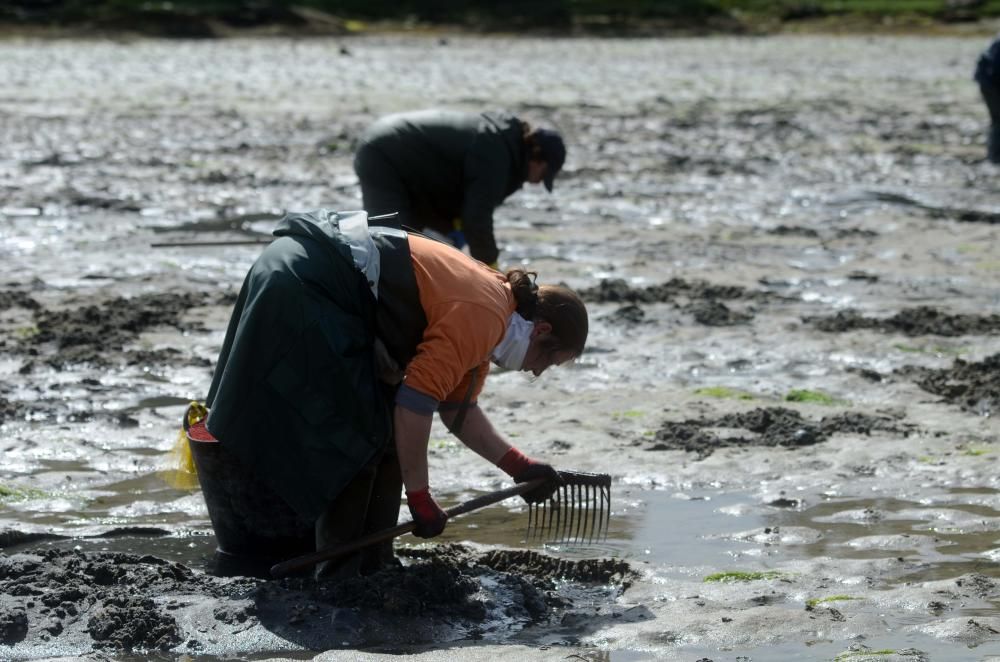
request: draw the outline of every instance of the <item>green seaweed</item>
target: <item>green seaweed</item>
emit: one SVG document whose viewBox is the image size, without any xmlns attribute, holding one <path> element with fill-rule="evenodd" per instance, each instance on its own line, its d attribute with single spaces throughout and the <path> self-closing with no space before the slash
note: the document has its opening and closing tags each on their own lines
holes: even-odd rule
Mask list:
<svg viewBox="0 0 1000 662">
<path fill-rule="evenodd" d="M 967 352 L 964 348 L 956 347 L 950 347 L 941 345 L 925 346 L 919 347 L 900 343 L 896 343 L 891 346 L 897 350 L 906 353 L 911 353 L 931 355 L 940 355 L 959 356 Z"/>
<path fill-rule="evenodd" d="M 430 444 L 431 447 L 438 450 L 449 450 L 455 447 L 456 445 L 453 439 L 449 437 L 439 437 L 431 439 Z"/>
<path fill-rule="evenodd" d="M 827 394 L 821 392 L 802 389 L 797 389 L 789 392 L 784 399 L 790 402 L 797 402 L 812 403 L 826 405 L 834 405 L 842 402 Z"/>
<path fill-rule="evenodd" d="M 0 484 L 0 502 L 5 501 L 22 501 L 46 496 L 44 492 L 35 488 L 19 488 Z"/>
<path fill-rule="evenodd" d="M 712 387 L 705 387 L 697 389 L 693 392 L 697 395 L 725 399 L 754 400 L 756 396 L 747 392 L 723 386 L 716 386 Z"/>
<path fill-rule="evenodd" d="M 993 452 L 992 449 L 984 448 L 966 448 L 963 454 L 969 456 L 979 456 L 989 454 Z"/>
<path fill-rule="evenodd" d="M 35 325 L 20 327 L 15 329 L 14 333 L 17 338 L 24 340 L 26 340 L 38 335 L 40 332 L 39 326 Z"/>
<path fill-rule="evenodd" d="M 746 582 L 760 580 L 776 579 L 784 575 L 777 571 L 726 571 L 711 574 L 703 578 L 703 582 L 722 582 L 726 583 L 733 582 Z"/>
</svg>

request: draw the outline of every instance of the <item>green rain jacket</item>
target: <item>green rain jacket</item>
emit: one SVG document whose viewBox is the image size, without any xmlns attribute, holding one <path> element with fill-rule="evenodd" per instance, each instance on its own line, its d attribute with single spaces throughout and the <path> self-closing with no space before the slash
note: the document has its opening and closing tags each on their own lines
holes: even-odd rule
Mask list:
<svg viewBox="0 0 1000 662">
<path fill-rule="evenodd" d="M 416 223 L 446 235 L 454 229 L 453 220 L 459 219 L 472 256 L 489 264 L 495 262 L 499 254 L 493 230 L 493 212 L 505 199 L 523 186 L 527 175 L 528 152 L 524 142 L 522 121 L 507 112 L 468 113 L 444 110 L 426 110 L 387 116 L 374 123 L 359 140 L 358 151 L 374 149 L 389 166 L 379 177 L 392 177 L 406 190 Z M 370 214 L 388 210 L 369 210 Z"/>
<path fill-rule="evenodd" d="M 207 424 L 211 433 L 303 517 L 315 520 L 348 483 L 391 439 L 391 421 L 389 397 L 376 377 L 374 353 L 376 303 L 341 234 L 336 212 L 320 211 L 287 215 L 273 232 L 278 238 L 263 251 L 246 277 L 231 318 L 207 400 L 210 411 Z"/>
</svg>

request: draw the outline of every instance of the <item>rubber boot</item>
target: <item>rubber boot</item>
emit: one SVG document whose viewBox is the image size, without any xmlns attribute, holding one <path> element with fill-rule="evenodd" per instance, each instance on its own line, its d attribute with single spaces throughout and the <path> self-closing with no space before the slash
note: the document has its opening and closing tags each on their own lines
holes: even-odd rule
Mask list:
<svg viewBox="0 0 1000 662">
<path fill-rule="evenodd" d="M 363 535 L 365 535 L 393 527 L 397 524 L 400 508 L 403 483 L 397 455 L 394 448 L 390 448 L 383 455 L 377 466 L 365 521 Z M 389 540 L 371 547 L 363 552 L 360 571 L 363 576 L 373 574 L 386 567 L 401 566 L 393 551 L 393 541 Z"/>
<path fill-rule="evenodd" d="M 332 548 L 353 541 L 363 535 L 369 502 L 376 473 L 376 465 L 369 465 L 362 469 L 351 481 L 318 519 L 315 524 L 315 545 L 317 550 Z M 347 556 L 322 562 L 316 566 L 315 579 L 340 581 L 359 576 L 363 552 L 355 552 Z"/>
</svg>

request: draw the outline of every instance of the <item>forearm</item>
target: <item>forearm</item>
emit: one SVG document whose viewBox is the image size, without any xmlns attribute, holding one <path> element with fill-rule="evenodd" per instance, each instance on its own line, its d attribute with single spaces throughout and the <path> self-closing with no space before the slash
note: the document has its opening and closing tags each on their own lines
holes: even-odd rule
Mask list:
<svg viewBox="0 0 1000 662">
<path fill-rule="evenodd" d="M 477 406 L 473 406 L 468 409 L 460 431 L 457 436 L 463 444 L 491 463 L 495 465 L 512 446 L 497 432 L 483 410 Z M 450 430 L 459 410 L 447 410 L 440 412 L 441 419 Z"/>
<path fill-rule="evenodd" d="M 402 478 L 407 492 L 412 492 L 426 488 L 429 484 L 427 457 L 427 450 L 432 421 L 432 416 L 418 413 L 397 405 L 394 409 L 394 436 Z"/>
<path fill-rule="evenodd" d="M 467 201 L 462 210 L 462 230 L 471 254 L 474 258 L 489 264 L 496 261 L 499 254 L 493 227 L 493 209 L 481 202 L 482 193 L 477 195 L 481 197 L 475 197 Z"/>
</svg>

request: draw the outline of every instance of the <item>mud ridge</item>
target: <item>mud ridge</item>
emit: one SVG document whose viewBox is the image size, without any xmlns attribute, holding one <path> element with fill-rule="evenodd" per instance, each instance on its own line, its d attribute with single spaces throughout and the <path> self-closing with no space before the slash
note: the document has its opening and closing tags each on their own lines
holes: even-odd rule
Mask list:
<svg viewBox="0 0 1000 662">
<path fill-rule="evenodd" d="M 752 291 L 740 286 L 714 284 L 701 280 L 689 281 L 679 278 L 673 278 L 663 283 L 642 288 L 631 287 L 624 279 L 602 279 L 598 285 L 578 290 L 578 294 L 585 302 L 604 303 L 662 303 L 673 302 L 680 298 L 691 300 L 716 300 L 720 299 L 731 300 L 741 299 L 748 300 L 769 300 L 776 296 L 769 292 Z"/>
<path fill-rule="evenodd" d="M 392 645 L 482 637 L 487 630 L 501 639 L 529 626 L 594 609 L 594 600 L 604 600 L 609 606 L 639 576 L 626 562 L 615 559 L 564 560 L 522 550 L 491 550 L 480 553 L 458 544 L 400 551 L 406 565 L 390 566 L 368 576 L 328 582 L 298 577 L 277 581 L 237 577 L 217 577 L 150 555 L 51 549 L 0 555 L 0 645 L 9 647 L 0 657 L 31 658 L 30 651 L 58 642 L 60 649 L 83 654 L 104 651 L 114 654 L 175 650 L 202 651 L 210 646 L 209 638 L 220 642 L 249 630 L 260 629 L 314 650 L 364 645 Z"/>
<path fill-rule="evenodd" d="M 636 324 L 645 321 L 645 313 L 640 304 L 671 303 L 681 311 L 691 315 L 698 324 L 709 326 L 730 326 L 749 323 L 754 318 L 753 313 L 732 310 L 719 300 L 741 300 L 755 302 L 775 299 L 775 294 L 763 291 L 751 291 L 739 286 L 713 284 L 706 281 L 686 281 L 677 277 L 661 284 L 642 288 L 633 288 L 623 279 L 603 279 L 597 286 L 582 289 L 578 293 L 585 302 L 604 303 L 620 303 L 624 305 L 602 319 L 618 324 Z"/>
<path fill-rule="evenodd" d="M 743 413 L 729 414 L 713 419 L 691 419 L 680 422 L 668 421 L 662 424 L 646 449 L 651 451 L 680 450 L 696 453 L 700 459 L 706 458 L 719 448 L 749 446 L 778 446 L 792 449 L 824 442 L 835 434 L 854 434 L 869 435 L 876 431 L 907 435 L 913 431 L 911 427 L 900 424 L 895 418 L 883 415 L 873 415 L 856 412 L 846 412 L 823 417 L 818 421 L 809 420 L 797 411 L 782 407 L 756 408 Z M 745 429 L 751 435 L 728 435 L 710 430 L 712 428 Z M 635 444 L 649 444 L 650 440 L 644 438 Z"/>
<path fill-rule="evenodd" d="M 911 378 L 921 389 L 944 398 L 947 402 L 959 405 L 962 410 L 982 415 L 990 415 L 1000 410 L 1000 354 L 995 354 L 977 362 L 971 362 L 956 358 L 951 368 L 935 369 L 908 365 L 895 373 Z"/>
<path fill-rule="evenodd" d="M 949 314 L 927 306 L 921 306 L 903 310 L 888 318 L 878 318 L 866 317 L 854 309 L 841 311 L 832 316 L 820 317 L 804 317 L 803 321 L 822 331 L 829 332 L 843 332 L 861 329 L 872 329 L 889 333 L 900 333 L 910 336 L 928 335 L 951 336 L 991 334 L 1000 331 L 1000 315 Z"/>
<path fill-rule="evenodd" d="M 131 298 L 117 297 L 103 303 L 62 310 L 38 309 L 34 311 L 37 332 L 27 335 L 18 346 L 21 352 L 33 356 L 44 356 L 44 363 L 56 369 L 62 369 L 69 365 L 82 364 L 105 366 L 118 364 L 114 359 L 117 353 L 124 353 L 127 365 L 147 361 L 171 364 L 191 361 L 178 349 L 147 351 L 126 351 L 126 345 L 144 331 L 157 326 L 171 326 L 184 331 L 204 330 L 198 321 L 181 322 L 182 315 L 190 308 L 211 303 L 229 303 L 228 297 L 191 292 L 182 294 L 168 293 L 143 294 Z M 54 346 L 54 351 L 47 351 L 47 346 Z"/>
</svg>

